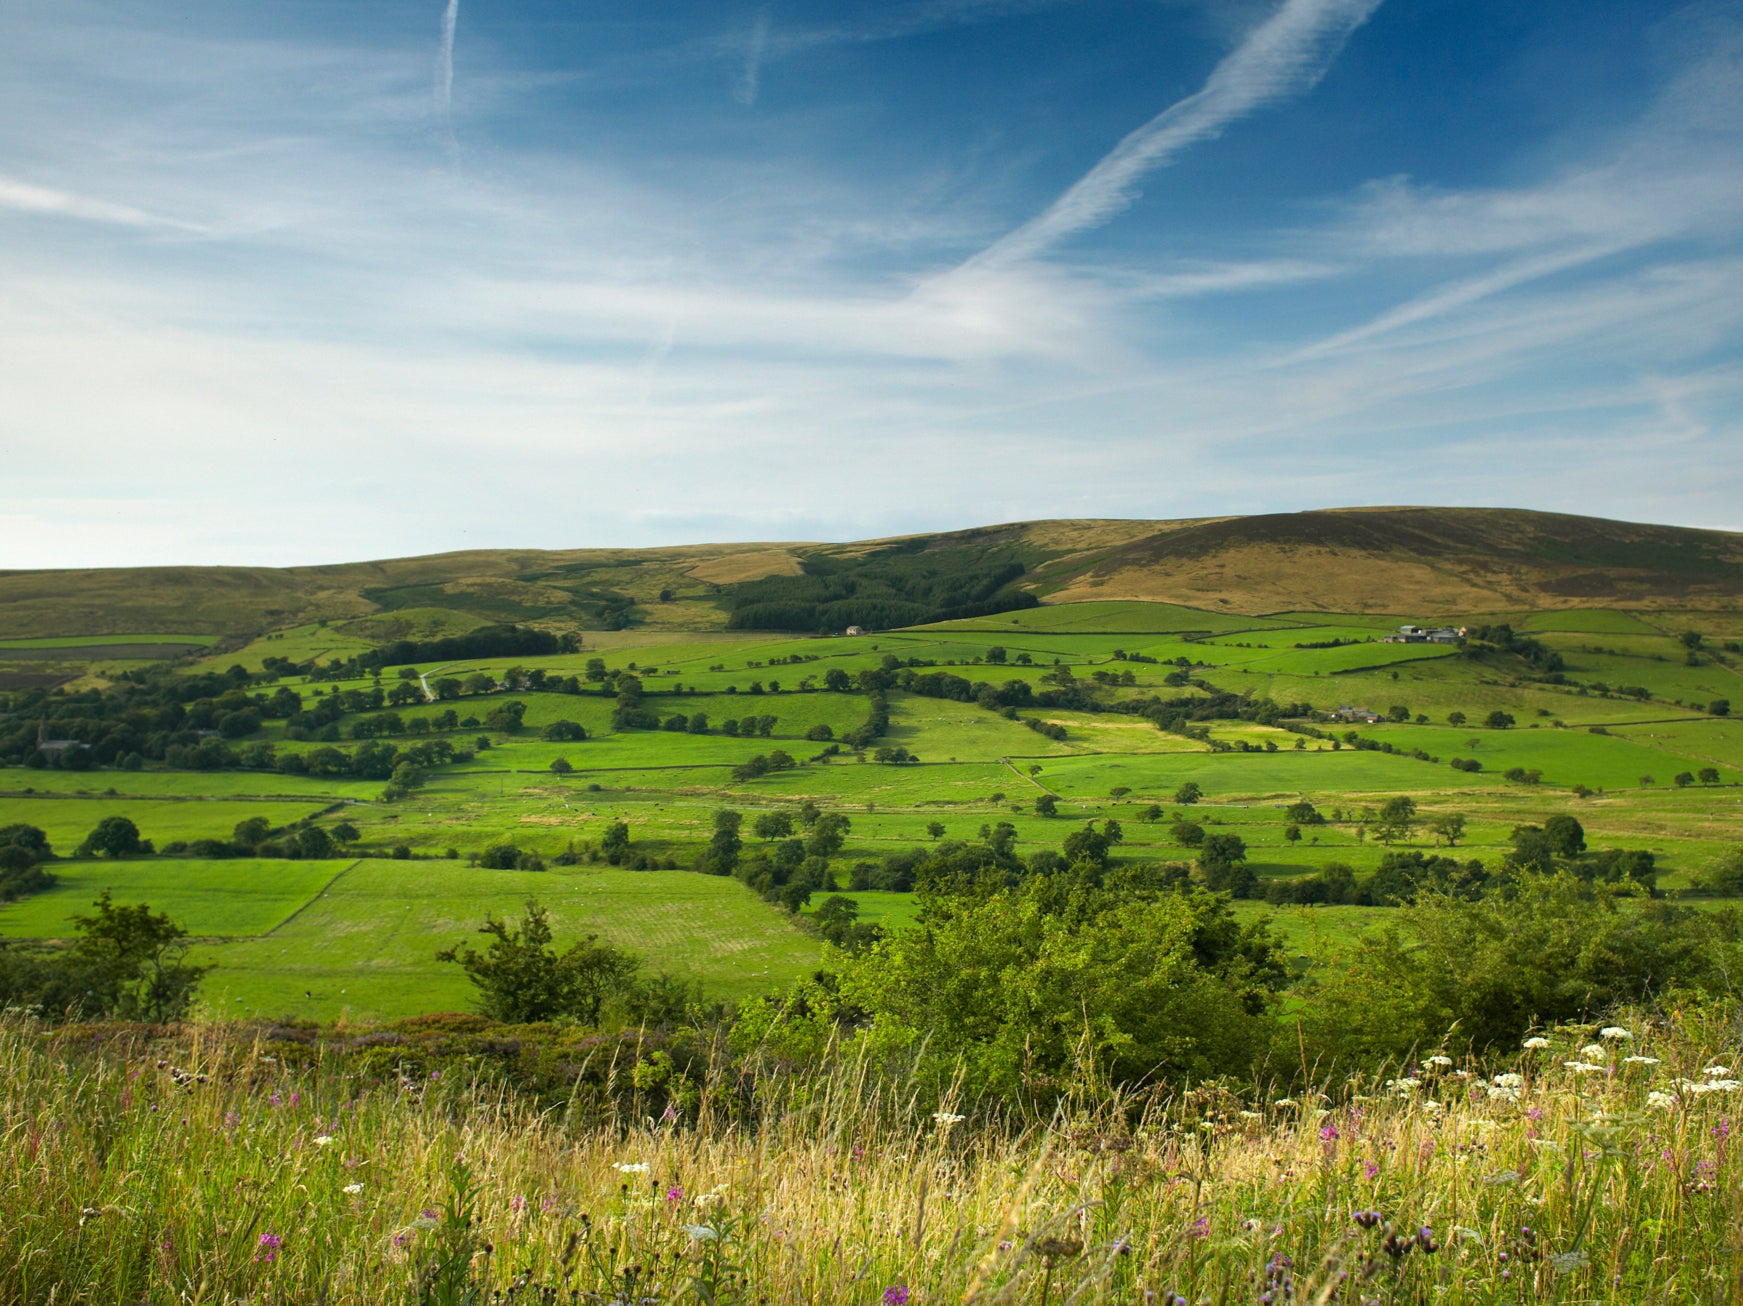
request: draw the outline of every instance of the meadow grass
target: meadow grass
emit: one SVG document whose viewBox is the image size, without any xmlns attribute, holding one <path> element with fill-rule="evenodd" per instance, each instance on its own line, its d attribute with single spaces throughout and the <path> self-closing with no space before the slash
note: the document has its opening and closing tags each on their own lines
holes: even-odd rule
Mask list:
<svg viewBox="0 0 1743 1306">
<path fill-rule="evenodd" d="M 277 861 L 244 858 L 217 860 L 165 858 L 141 860 L 59 862 L 52 869 L 58 881 L 49 889 L 12 904 L 0 904 L 0 938 L 64 938 L 72 935 L 71 917 L 89 913 L 101 892 L 110 891 L 117 903 L 146 902 L 196 936 L 245 936 L 262 934 L 283 923 L 352 864 L 349 860 Z"/>
<path fill-rule="evenodd" d="M 1421 1060 L 1344 1091 L 1278 1098 L 1251 1084 L 1112 1095 L 1091 1088 L 1034 1117 L 1000 1115 L 991 1104 L 934 1097 L 900 1074 L 845 1059 L 818 1075 L 717 1059 L 697 1092 L 661 1105 L 659 1062 L 602 1040 L 613 1095 L 550 1109 L 484 1078 L 395 1066 L 391 1043 L 363 1067 L 244 1029 L 43 1031 L 12 1017 L 0 1025 L 0 1103 L 9 1161 L 0 1203 L 0 1297 L 20 1303 L 316 1302 L 573 1301 L 820 1303 L 1375 1303 L 1701 1303 L 1732 1300 L 1743 1217 L 1743 1180 L 1729 1153 L 1739 1047 L 1735 1007 L 1617 1017 L 1626 1041 L 1584 1026 L 1546 1031 L 1545 1047 L 1486 1065 Z"/>
<path fill-rule="evenodd" d="M 438 858 L 430 861 L 362 860 L 332 882 L 290 920 L 257 937 L 201 947 L 196 956 L 218 967 L 206 980 L 201 995 L 209 1012 L 321 1019 L 397 1019 L 429 1011 L 469 1009 L 477 995 L 458 966 L 435 962 L 436 951 L 475 939 L 485 916 L 518 919 L 531 898 L 545 906 L 560 942 L 591 934 L 638 954 L 650 972 L 662 970 L 702 983 L 710 999 L 732 999 L 785 987 L 819 963 L 820 944 L 737 880 L 685 872 L 633 872 L 605 866 L 554 868 L 546 873 L 484 869 Z"/>
<path fill-rule="evenodd" d="M 23 822 L 42 829 L 58 853 L 68 856 L 103 819 L 119 815 L 133 820 L 143 837 L 151 839 L 159 847 L 174 840 L 229 839 L 237 824 L 254 817 L 265 818 L 277 828 L 317 814 L 329 804 L 322 802 L 227 801 L 95 795 L 90 796 L 10 798 L 3 801 L 4 823 Z"/>
</svg>

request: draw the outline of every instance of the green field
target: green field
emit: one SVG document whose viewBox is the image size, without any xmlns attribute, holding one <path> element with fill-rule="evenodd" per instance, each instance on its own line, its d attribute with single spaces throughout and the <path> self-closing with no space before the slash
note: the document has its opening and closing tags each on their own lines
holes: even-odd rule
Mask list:
<svg viewBox="0 0 1743 1306">
<path fill-rule="evenodd" d="M 905 631 L 818 638 L 671 629 L 582 632 L 580 653 L 418 664 L 428 681 L 532 669 L 584 679 L 582 694 L 504 688 L 402 707 L 394 748 L 440 738 L 475 755 L 435 769 L 397 800 L 380 780 L 277 771 L 19 767 L 0 777 L 0 824 L 38 825 L 64 856 L 104 817 L 123 814 L 157 845 L 227 837 L 238 822 L 259 815 L 280 832 L 349 820 L 359 831 L 356 863 L 171 858 L 56 863 L 56 888 L 0 910 L 0 937 L 60 937 L 100 889 L 168 911 L 202 940 L 210 1011 L 375 1018 L 469 1004 L 460 972 L 433 959 L 490 913 L 515 915 L 532 895 L 547 903 L 562 936 L 594 931 L 731 999 L 782 986 L 817 963 L 819 941 L 742 883 L 690 871 L 722 807 L 744 812 L 746 854 L 761 846 L 748 827 L 758 814 L 813 804 L 852 821 L 830 874 L 844 885 L 852 866 L 943 839 L 974 841 L 999 821 L 1011 824 L 1019 858 L 1055 849 L 1084 822 L 1118 819 L 1125 834 L 1116 861 L 1191 861 L 1171 818 L 1242 837 L 1261 881 L 1306 875 L 1333 859 L 1370 874 L 1390 850 L 1373 836 L 1373 813 L 1391 797 L 1409 796 L 1426 817 L 1455 811 L 1468 821 L 1457 855 L 1499 865 L 1515 827 L 1571 811 L 1586 827 L 1588 846 L 1652 849 L 1663 889 L 1674 893 L 1743 841 L 1743 722 L 1705 711 L 1714 698 L 1743 696 L 1737 658 L 1715 645 L 1725 625 L 1711 615 L 1581 610 L 1506 616 L 1566 660 L 1558 684 L 1516 657 L 1378 641 L 1411 616 L 1293 612 L 1263 619 L 1157 603 L 1067 603 Z M 301 623 L 168 673 L 175 676 L 350 657 L 392 638 L 432 638 L 472 629 L 480 618 L 464 608 L 414 604 L 327 624 Z M 945 672 L 977 688 L 1021 682 L 1035 700 L 1011 713 L 891 688 L 883 746 L 908 750 L 919 763 L 895 766 L 807 734 L 848 735 L 868 718 L 866 693 L 823 691 L 826 672 L 886 674 Z M 503 843 L 547 857 L 586 852 L 617 821 L 650 871 L 588 863 L 536 872 L 481 870 L 468 857 Z M 1386 909 L 1290 907 L 1273 912 L 1293 951 L 1345 946 Z M 615 698 L 583 678 L 592 659 L 641 678 L 644 707 L 687 728 L 614 730 Z M 1272 725 L 1213 712 L 1180 731 L 1123 708 L 1155 702 L 1186 712 L 1269 699 L 1313 711 Z M 368 713 L 342 713 L 323 738 L 291 739 L 280 717 L 233 746 L 270 743 L 278 758 L 351 748 Z M 399 685 L 399 668 L 333 680 L 303 669 L 246 693 L 293 689 L 311 709 L 336 692 Z M 896 927 L 914 919 L 911 894 L 856 894 L 865 919 Z M 733 767 L 779 748 L 799 762 L 791 770 L 735 781 Z M 1332 818 L 1289 841 L 1283 807 L 1303 798 Z M 171 635 L 11 641 L 17 647 L 145 645 Z M 479 724 L 508 699 L 524 704 L 523 729 L 510 734 Z M 1371 725 L 1329 719 L 1343 705 L 1408 718 Z M 723 721 L 774 717 L 768 736 L 726 735 Z M 558 720 L 582 724 L 586 740 L 545 741 L 540 732 Z M 1061 685 L 1096 687 L 1093 700 L 1041 706 Z M 31 730 L 57 699 L 37 696 L 11 726 Z M 1694 625 L 1714 633 L 1691 663 L 1679 633 Z M 1511 730 L 1477 724 L 1496 709 L 1516 718 Z M 1440 852 L 1420 824 L 1404 845 Z M 1195 807 L 1173 801 L 1188 781 L 1204 795 Z M 1709 767 L 1719 783 L 1674 784 Z M 1478 773 L 1452 769 L 1454 757 L 1479 760 Z M 470 726 L 440 728 L 446 710 Z"/>
<path fill-rule="evenodd" d="M 208 860 L 165 858 L 135 861 L 87 861 L 57 865 L 55 887 L 18 903 L 0 905 L 0 935 L 30 938 L 63 937 L 70 933 L 70 917 L 90 910 L 93 901 L 106 889 L 118 903 L 144 901 L 172 916 L 195 936 L 237 937 L 259 935 L 280 926 L 351 864 L 345 861 L 278 862 L 249 859 Z"/>
</svg>

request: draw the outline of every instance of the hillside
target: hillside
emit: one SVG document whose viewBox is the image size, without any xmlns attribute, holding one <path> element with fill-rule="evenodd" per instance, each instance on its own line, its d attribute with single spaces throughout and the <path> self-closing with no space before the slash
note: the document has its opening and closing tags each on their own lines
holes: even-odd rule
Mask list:
<svg viewBox="0 0 1743 1306">
<path fill-rule="evenodd" d="M 1653 609 L 1731 609 L 1743 604 L 1743 535 L 1519 510 L 1400 507 L 1332 510 L 1176 521 L 1041 521 L 891 539 L 829 544 L 755 543 L 634 550 L 487 550 L 326 566 L 281 568 L 170 567 L 0 572 L 0 629 L 9 639 L 175 632 L 237 637 L 321 621 L 340 624 L 370 618 L 355 634 L 378 639 L 395 628 L 508 621 L 585 629 L 826 629 L 853 622 L 882 628 L 1033 604 L 1099 600 L 1166 601 L 1245 613 L 1291 610 L 1441 614 L 1599 606 Z"/>
</svg>

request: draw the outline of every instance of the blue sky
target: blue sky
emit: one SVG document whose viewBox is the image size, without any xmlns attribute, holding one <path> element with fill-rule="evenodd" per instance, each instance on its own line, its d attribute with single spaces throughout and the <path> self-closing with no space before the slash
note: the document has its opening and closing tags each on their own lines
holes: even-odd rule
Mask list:
<svg viewBox="0 0 1743 1306">
<path fill-rule="evenodd" d="M 1581 0 L 912 0 L 599 4 L 584 0 L 313 0 L 245 5 L 164 0 L 12 0 L 0 21 L 0 566 L 323 562 L 468 548 L 856 538 L 1042 517 L 1175 517 L 1387 503 L 1502 505 L 1741 529 L 1743 518 L 1743 5 Z"/>
</svg>

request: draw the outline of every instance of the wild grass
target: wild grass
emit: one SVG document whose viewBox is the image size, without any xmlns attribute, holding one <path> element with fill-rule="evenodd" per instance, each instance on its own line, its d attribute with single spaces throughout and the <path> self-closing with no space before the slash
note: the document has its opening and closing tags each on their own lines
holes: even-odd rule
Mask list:
<svg viewBox="0 0 1743 1306">
<path fill-rule="evenodd" d="M 454 1302 L 1067 1303 L 1682 1303 L 1732 1300 L 1743 1210 L 1739 1162 L 1728 1153 L 1737 1100 L 1738 1011 L 1732 1006 L 1618 1020 L 1627 1040 L 1587 1026 L 1556 1030 L 1512 1063 L 1464 1067 L 1425 1059 L 1346 1092 L 1281 1099 L 1220 1085 L 1120 1097 L 1090 1090 L 1033 1119 L 1003 1117 L 981 1104 L 924 1096 L 899 1074 L 849 1062 L 813 1079 L 750 1060 L 669 1098 L 660 1061 L 607 1041 L 609 1094 L 548 1108 L 450 1070 L 395 1073 L 387 1046 L 371 1080 L 329 1057 L 299 1069 L 259 1032 L 211 1026 L 150 1040 L 142 1031 L 42 1030 L 13 1017 L 0 1024 L 0 1108 L 7 1158 L 0 1190 L 0 1298 L 17 1303 L 197 1302 L 310 1303 Z"/>
</svg>

